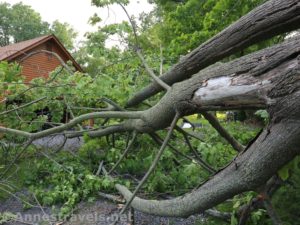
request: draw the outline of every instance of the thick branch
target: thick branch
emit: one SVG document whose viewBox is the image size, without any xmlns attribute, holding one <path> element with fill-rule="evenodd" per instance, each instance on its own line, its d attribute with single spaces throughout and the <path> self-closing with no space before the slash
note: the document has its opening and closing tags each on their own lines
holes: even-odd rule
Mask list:
<svg viewBox="0 0 300 225">
<path fill-rule="evenodd" d="M 276 90 L 279 82 L 289 82 L 292 87 L 289 92 L 283 93 L 282 91 L 281 97 L 290 94 L 300 88 L 296 78 L 299 67 L 297 58 L 300 51 L 300 36 L 280 44 L 243 57 L 228 63 L 214 65 L 203 70 L 196 74 L 191 78 L 185 81 L 173 85 L 170 91 L 155 105 L 149 109 L 143 112 L 143 121 L 139 120 L 131 121 L 131 125 L 137 130 L 142 133 L 151 133 L 169 126 L 177 110 L 183 115 L 188 115 L 205 111 L 241 109 L 258 109 L 267 108 L 275 104 L 280 99 L 271 93 L 272 89 Z"/>
<path fill-rule="evenodd" d="M 282 44 L 274 46 L 246 56 L 228 63 L 215 65 L 207 68 L 201 71 L 191 78 L 185 81 L 173 85 L 170 91 L 154 106 L 142 112 L 101 112 L 86 114 L 72 120 L 67 124 L 34 134 L 0 127 L 0 132 L 4 132 L 23 136 L 37 138 L 66 130 L 85 120 L 93 118 L 118 118 L 127 119 L 122 124 L 123 131 L 131 131 L 135 130 L 140 133 L 151 133 L 165 128 L 169 126 L 177 111 L 183 116 L 206 111 L 238 109 L 258 109 L 270 107 L 274 105 L 284 97 L 292 94 L 300 89 L 298 79 L 299 63 L 298 58 L 300 50 L 300 36 L 294 39 L 288 40 Z M 98 132 L 107 132 L 103 130 Z"/>
<path fill-rule="evenodd" d="M 236 52 L 260 41 L 265 40 L 278 34 L 290 31 L 300 27 L 300 9 L 298 0 L 271 0 L 258 7 L 218 34 L 197 48 L 187 55 L 170 69 L 170 70 L 159 78 L 170 85 L 188 78 L 202 69 Z M 130 99 L 127 104 L 128 107 L 136 105 L 162 90 L 162 88 L 154 83 L 153 83 L 143 89 Z"/>
<path fill-rule="evenodd" d="M 300 116 L 300 92 L 296 92 L 291 98 L 286 98 L 281 105 L 284 109 L 279 113 L 287 116 L 279 123 L 272 123 L 245 152 L 239 155 L 233 163 L 217 174 L 196 190 L 184 196 L 169 200 L 158 201 L 154 200 L 146 200 L 136 197 L 132 203 L 132 207 L 143 212 L 163 216 L 170 216 L 185 217 L 208 209 L 232 197 L 237 194 L 247 191 L 254 190 L 262 185 L 275 173 L 283 166 L 298 154 L 300 154 L 300 138 L 299 140 L 300 132 L 299 128 L 300 124 L 299 114 Z M 126 187 L 118 185 L 117 187 L 127 200 L 132 196 L 130 191 Z"/>
<path fill-rule="evenodd" d="M 59 126 L 46 130 L 36 133 L 31 133 L 17 130 L 3 127 L 0 127 L 0 132 L 6 133 L 8 134 L 17 135 L 29 138 L 36 139 L 47 136 L 52 134 L 61 132 L 69 129 L 86 120 L 96 118 L 108 118 L 137 119 L 141 118 L 141 112 L 116 112 L 112 111 L 114 112 L 97 112 L 85 114 L 77 117 L 73 119 L 67 123 L 63 125 Z"/>
</svg>

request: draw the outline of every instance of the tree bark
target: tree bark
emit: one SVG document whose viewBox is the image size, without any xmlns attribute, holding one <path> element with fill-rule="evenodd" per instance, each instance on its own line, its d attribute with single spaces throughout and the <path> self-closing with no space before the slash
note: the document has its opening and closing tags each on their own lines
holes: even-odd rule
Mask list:
<svg viewBox="0 0 300 225">
<path fill-rule="evenodd" d="M 267 108 L 275 105 L 281 98 L 289 95 L 299 89 L 298 74 L 294 74 L 295 69 L 298 65 L 298 57 L 300 50 L 300 37 L 296 37 L 283 43 L 260 51 L 243 57 L 228 63 L 218 63 L 207 68 L 194 75 L 192 78 L 173 85 L 170 90 L 156 105 L 145 111 L 131 112 L 99 112 L 82 115 L 72 120 L 68 123 L 51 129 L 32 134 L 27 132 L 0 127 L 0 132 L 19 135 L 30 138 L 38 138 L 60 132 L 75 126 L 82 121 L 93 118 L 122 118 L 127 120 L 115 127 L 110 127 L 103 130 L 91 132 L 91 136 L 95 137 L 117 132 L 133 131 L 134 130 L 141 133 L 151 133 L 168 127 L 177 112 L 183 116 L 206 111 L 240 109 L 256 109 Z M 282 86 L 282 90 L 273 89 L 278 86 Z"/>
<path fill-rule="evenodd" d="M 227 167 L 214 176 L 198 189 L 184 196 L 169 200 L 158 201 L 154 200 L 146 200 L 136 197 L 132 203 L 132 207 L 143 212 L 156 215 L 163 216 L 186 217 L 196 213 L 202 212 L 240 193 L 247 191 L 254 190 L 262 185 L 283 166 L 300 153 L 300 117 L 300 93 L 299 89 L 296 93 L 283 99 L 277 103 L 282 110 L 275 114 L 271 112 L 274 118 L 269 126 L 247 150 L 242 153 Z M 127 199 L 131 198 L 131 193 L 125 186 L 117 185 L 116 187 L 123 196 Z M 278 122 L 278 116 L 284 118 Z M 298 67 L 298 81 L 300 72 Z"/>
<path fill-rule="evenodd" d="M 296 37 L 283 43 L 243 57 L 225 64 L 218 63 L 199 72 L 189 79 L 173 85 L 171 89 L 156 105 L 142 113 L 141 119 L 135 120 L 129 120 L 124 123 L 127 128 L 135 129 L 142 133 L 151 133 L 169 126 L 176 112 L 180 112 L 181 115 L 188 115 L 204 111 L 240 109 L 265 109 L 275 104 L 281 96 L 276 96 L 270 92 L 282 80 L 299 77 L 296 75 L 290 77 L 286 76 L 298 66 L 298 56 L 300 52 L 300 37 Z M 299 82 L 296 80 L 290 81 L 294 91 L 299 89 Z M 281 93 L 282 96 L 286 96 L 290 93 Z"/>
<path fill-rule="evenodd" d="M 172 90 L 163 98 L 159 104 L 173 101 L 174 110 L 189 113 L 197 111 L 249 108 L 267 108 L 271 119 L 268 126 L 251 145 L 236 157 L 231 164 L 216 174 L 197 190 L 184 196 L 169 200 L 160 201 L 152 200 L 146 200 L 136 197 L 132 203 L 132 207 L 143 212 L 163 216 L 185 217 L 197 213 L 202 212 L 242 192 L 254 190 L 262 185 L 282 167 L 300 153 L 300 46 L 299 37 L 281 44 L 241 58 L 230 63 L 213 66 L 200 72 L 190 79 L 173 85 Z M 117 185 L 116 187 L 127 200 L 131 197 L 131 193 L 125 186 Z M 175 98 L 180 95 L 180 99 Z"/>
<path fill-rule="evenodd" d="M 294 30 L 300 27 L 300 4 L 299 0 L 271 0 L 258 7 L 218 34 L 200 46 L 184 57 L 167 72 L 160 77 L 161 80 L 170 85 L 189 78 L 200 70 L 234 53 L 260 41 L 265 40 L 278 34 Z M 135 94 L 128 102 L 126 106 L 131 107 L 154 95 L 162 90 L 162 88 L 154 82 Z"/>
</svg>

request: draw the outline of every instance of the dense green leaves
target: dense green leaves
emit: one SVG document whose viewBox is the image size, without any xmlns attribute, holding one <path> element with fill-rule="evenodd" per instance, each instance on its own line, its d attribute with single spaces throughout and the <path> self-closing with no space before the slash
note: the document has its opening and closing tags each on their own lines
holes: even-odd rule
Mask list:
<svg viewBox="0 0 300 225">
<path fill-rule="evenodd" d="M 57 20 L 55 20 L 52 24 L 50 30 L 52 34 L 53 32 L 64 45 L 64 47 L 70 51 L 74 49 L 74 41 L 77 36 L 77 32 L 67 23 L 62 23 Z"/>
<path fill-rule="evenodd" d="M 35 160 L 33 163 L 33 170 L 36 174 L 28 181 L 28 185 L 30 185 L 30 190 L 40 199 L 42 204 L 48 206 L 55 205 L 59 203 L 63 204 L 59 211 L 59 216 L 69 216 L 78 202 L 89 197 L 95 196 L 98 191 L 108 191 L 112 189 L 114 184 L 105 177 L 98 177 L 92 174 L 91 167 L 83 164 L 79 158 L 75 158 L 71 155 L 67 153 L 61 153 L 55 157 L 56 163 L 49 159 L 39 160 Z"/>
<path fill-rule="evenodd" d="M 0 6 L 0 46 L 5 46 L 12 42 L 18 42 L 38 37 L 39 36 L 47 34 L 49 25 L 48 23 L 42 21 L 40 14 L 36 12 L 29 6 L 20 3 L 13 5 L 6 3 L 1 3 Z"/>
<path fill-rule="evenodd" d="M 156 9 L 148 15 L 142 14 L 137 23 L 137 18 L 132 18 L 136 23 L 138 44 L 135 39 L 130 22 L 101 26 L 97 31 L 86 34 L 86 40 L 76 54 L 76 58 L 85 69 L 85 74 L 77 72 L 71 75 L 59 67 L 46 78 L 37 78 L 26 84 L 20 75 L 21 69 L 17 64 L 0 63 L 0 89 L 2 96 L 8 98 L 7 104 L 0 105 L 1 111 L 12 110 L 21 105 L 36 100 L 37 96 L 46 98 L 39 102 L 7 114 L 0 115 L 1 125 L 33 132 L 44 129 L 45 124 L 55 126 L 70 118 L 70 107 L 75 116 L 106 107 L 101 97 L 108 97 L 122 106 L 134 92 L 149 83 L 150 79 L 135 52 L 137 47 L 142 48 L 146 61 L 157 75 L 165 71 L 182 56 L 201 44 L 259 4 L 264 1 L 260 0 L 245 1 L 221 0 L 200 1 L 196 0 L 156 0 Z M 44 205 L 53 205 L 62 204 L 61 215 L 68 215 L 79 201 L 90 199 L 99 191 L 114 191 L 114 182 L 104 176 L 94 176 L 100 162 L 108 169 L 112 168 L 120 157 L 126 146 L 127 134 L 115 134 L 117 135 L 94 139 L 84 137 L 85 144 L 74 154 L 70 155 L 65 152 L 53 157 L 58 163 L 35 154 L 36 159 L 31 162 L 31 167 L 24 176 L 28 178 L 26 183 Z M 157 168 L 143 189 L 143 194 L 156 198 L 158 194 L 176 196 L 186 193 L 208 179 L 212 175 L 193 160 L 189 160 L 167 147 Z M 125 160 L 121 162 L 113 176 L 120 182 L 132 187 L 144 175 L 154 158 L 158 147 L 148 135 L 140 135 Z M 232 148 L 206 121 L 195 116 L 193 121 L 201 124 L 202 128 L 196 128 L 195 132 L 204 138 L 204 142 L 192 138 L 191 143 L 203 160 L 210 164 L 216 170 L 221 169 L 233 160 L 237 153 Z M 274 205 L 280 208 L 280 214 L 288 221 L 292 221 L 285 210 L 292 201 L 288 196 L 291 192 L 298 200 L 299 184 L 299 161 L 295 161 L 278 172 L 279 177 L 290 184 L 283 187 L 275 197 Z M 1 44 L 29 38 L 28 33 L 20 32 L 26 29 L 20 26 L 18 34 L 10 33 L 14 24 L 9 22 L 13 6 L 2 3 L 0 7 L 0 36 Z M 228 122 L 222 121 L 222 125 L 242 144 L 246 145 L 254 138 L 261 128 L 257 123 Z M 76 33 L 68 24 L 55 21 L 51 27 L 46 27 L 47 32 L 51 29 L 62 41 L 68 49 L 72 49 Z M 248 192 L 235 197 L 230 203 L 225 203 L 217 207 L 220 211 L 236 212 L 241 205 L 249 203 L 258 193 Z M 23 25 L 31 26 L 36 36 L 45 32 L 39 15 L 26 6 L 20 4 L 14 7 L 20 17 L 22 6 L 28 14 L 33 13 L 33 22 Z M 194 157 L 180 133 L 175 132 L 170 143 L 186 156 Z M 264 209 L 253 212 L 248 224 L 271 224 Z M 93 5 L 101 7 L 117 3 L 127 5 L 128 0 L 92 0 Z M 7 159 L 12 160 L 19 149 L 12 151 L 2 148 L 0 169 L 4 169 L 3 162 Z M 237 55 L 238 56 L 281 40 L 281 37 L 253 46 Z M 255 114 L 268 123 L 268 114 L 262 110 Z M 89 22 L 94 25 L 98 25 L 102 18 L 95 14 Z M 118 123 L 118 119 L 111 119 L 105 124 L 109 126 Z M 209 218 L 205 224 L 224 224 Z M 296 215 L 299 208 L 296 204 L 291 204 L 292 211 Z M 94 128 L 98 128 L 104 119 L 96 119 Z M 237 224 L 238 220 L 234 213 L 230 224 Z M 27 158 L 23 157 L 19 164 L 26 163 Z M 281 196 L 284 200 L 284 207 L 280 207 Z M 9 140 L 15 140 L 15 137 L 3 136 Z M 154 104 L 156 99 L 151 99 L 147 103 Z M 164 138 L 165 132 L 160 130 L 159 134 Z M 116 39 L 121 45 L 111 44 Z"/>
</svg>

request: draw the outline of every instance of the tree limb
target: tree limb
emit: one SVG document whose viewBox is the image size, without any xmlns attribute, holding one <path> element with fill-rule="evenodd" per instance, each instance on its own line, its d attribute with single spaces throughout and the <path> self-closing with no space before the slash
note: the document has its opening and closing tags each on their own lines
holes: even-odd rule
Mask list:
<svg viewBox="0 0 300 225">
<path fill-rule="evenodd" d="M 299 127 L 300 123 L 298 116 L 300 113 L 300 101 L 296 100 L 300 98 L 300 92 L 296 92 L 292 99 L 285 99 L 285 104 L 280 106 L 285 108 L 280 113 L 287 115 L 285 119 L 278 123 L 274 123 L 260 135 L 252 145 L 246 151 L 239 155 L 233 163 L 218 173 L 196 190 L 184 196 L 169 200 L 158 201 L 154 200 L 146 200 L 136 197 L 133 201 L 131 205 L 136 209 L 146 213 L 162 216 L 166 216 L 185 217 L 208 209 L 232 197 L 237 194 L 247 191 L 254 190 L 262 185 L 275 173 L 283 166 L 297 155 L 300 151 L 299 147 L 300 143 L 299 137 L 300 133 Z M 127 199 L 131 199 L 132 193 L 124 186 L 118 185 L 117 188 L 122 195 Z"/>
<path fill-rule="evenodd" d="M 130 206 L 136 195 L 150 176 L 156 167 L 170 139 L 174 128 L 180 116 L 177 112 L 173 120 L 167 135 L 160 149 L 156 155 L 156 156 L 147 172 L 144 176 L 143 178 L 135 189 L 135 190 L 132 195 L 128 198 L 126 198 L 126 204 L 122 210 L 120 211 L 120 215 L 124 213 Z M 116 188 L 118 185 L 117 183 Z"/>
<path fill-rule="evenodd" d="M 0 116 L 7 114 L 11 112 L 19 110 L 23 108 L 25 108 L 29 106 L 45 99 L 46 98 L 48 97 L 42 97 L 40 98 L 35 100 L 28 103 L 22 105 L 10 110 L 4 111 L 0 113 Z"/>
<path fill-rule="evenodd" d="M 223 127 L 215 116 L 210 113 L 206 112 L 203 112 L 201 113 L 205 118 L 210 123 L 212 127 L 216 129 L 216 130 L 223 138 L 229 142 L 229 143 L 236 151 L 241 152 L 243 151 L 245 147 L 238 142 L 234 137 L 229 134 L 227 130 Z"/>
<path fill-rule="evenodd" d="M 132 139 L 123 153 L 119 159 L 111 169 L 109 170 L 108 174 L 111 174 L 119 165 L 126 156 L 129 151 L 134 143 L 136 139 L 137 135 L 137 132 L 133 132 L 133 136 Z"/>
<path fill-rule="evenodd" d="M 294 30 L 300 27 L 300 15 L 299 0 L 270 0 L 253 10 L 233 24 L 209 40 L 202 44 L 200 46 L 184 57 L 167 72 L 159 78 L 170 85 L 188 78 L 202 69 L 226 57 L 255 43 L 272 37 L 278 34 Z M 154 83 L 152 83 L 134 95 L 127 103 L 127 107 L 131 107 L 136 105 L 162 90 L 162 88 Z"/>
<path fill-rule="evenodd" d="M 4 127 L 0 127 L 0 132 L 6 133 L 8 134 L 19 135 L 28 138 L 36 139 L 47 136 L 52 134 L 61 132 L 65 130 L 69 129 L 86 120 L 94 118 L 109 118 L 130 119 L 128 118 L 135 119 L 140 119 L 141 117 L 141 112 L 137 111 L 138 112 L 117 112 L 114 111 L 110 112 L 96 112 L 92 113 L 84 114 L 73 119 L 67 123 L 53 128 L 35 133 L 31 133 L 14 129 L 6 128 Z"/>
</svg>

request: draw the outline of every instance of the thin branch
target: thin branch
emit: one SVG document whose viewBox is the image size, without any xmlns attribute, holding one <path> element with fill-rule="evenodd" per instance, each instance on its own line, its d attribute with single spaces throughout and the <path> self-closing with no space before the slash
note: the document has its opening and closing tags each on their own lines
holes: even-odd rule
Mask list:
<svg viewBox="0 0 300 225">
<path fill-rule="evenodd" d="M 99 176 L 101 172 L 103 165 L 104 161 L 102 160 L 99 165 L 98 169 L 96 173 L 96 176 Z"/>
<path fill-rule="evenodd" d="M 176 113 L 176 114 L 171 124 L 170 128 L 166 137 L 161 147 L 151 165 L 147 172 L 143 178 L 140 182 L 131 196 L 127 201 L 125 206 L 124 207 L 120 212 L 120 215 L 124 213 L 130 206 L 131 203 L 140 189 L 141 189 L 144 184 L 150 176 L 156 167 L 170 139 L 175 126 L 177 122 L 180 117 L 179 113 Z M 114 224 L 115 224 L 118 222 L 116 221 Z"/>
<path fill-rule="evenodd" d="M 101 98 L 101 100 L 112 106 L 113 106 L 114 109 L 116 109 L 116 111 L 125 111 L 122 107 L 117 104 L 117 103 L 110 99 L 105 97 Z"/>
<path fill-rule="evenodd" d="M 96 193 L 101 197 L 102 197 L 111 201 L 115 203 L 122 204 L 126 203 L 125 202 L 125 200 L 120 197 L 114 195 L 108 194 L 101 192 Z"/>
<path fill-rule="evenodd" d="M 116 163 L 110 170 L 108 173 L 109 174 L 111 174 L 119 165 L 126 156 L 129 151 L 134 143 L 136 139 L 137 135 L 137 132 L 135 131 L 134 130 L 132 139 L 123 153 L 119 159 Z"/>
<path fill-rule="evenodd" d="M 197 160 L 198 161 L 200 162 L 202 167 L 203 167 L 207 170 L 212 173 L 216 173 L 217 171 L 208 164 L 200 157 L 198 153 L 194 148 L 191 143 L 186 133 L 182 133 L 183 136 L 189 148 L 194 155 Z"/>
<path fill-rule="evenodd" d="M 261 187 L 256 191 L 262 194 L 252 199 L 251 200 L 248 204 L 245 204 L 238 208 L 237 215 L 239 218 L 239 225 L 243 225 L 247 224 L 247 220 L 248 220 L 250 216 L 252 211 L 262 208 L 267 208 L 265 207 L 264 206 L 264 201 L 266 197 L 271 198 L 274 194 L 281 186 L 283 184 L 281 179 L 276 175 L 275 175 L 269 179 L 266 183 L 266 184 Z"/>
<path fill-rule="evenodd" d="M 251 212 L 255 207 L 259 202 L 260 204 L 260 200 L 256 198 L 252 198 L 254 199 L 251 199 L 249 203 L 240 207 L 239 212 L 239 221 L 238 225 L 246 225 L 247 222 L 251 214 Z"/>
<path fill-rule="evenodd" d="M 25 104 L 10 110 L 5 111 L 0 113 L 0 116 L 3 115 L 7 114 L 11 112 L 19 110 L 23 108 L 25 108 L 29 106 L 45 99 L 46 98 L 47 98 L 46 96 L 38 99 Z"/>
<path fill-rule="evenodd" d="M 153 80 L 160 86 L 167 91 L 169 91 L 171 87 L 162 80 L 157 76 L 155 74 L 151 68 L 149 66 L 145 59 L 141 53 L 141 49 L 139 44 L 138 37 L 135 24 L 125 7 L 120 3 L 119 4 L 122 8 L 127 16 L 132 28 L 134 35 L 136 44 L 135 49 L 136 47 L 136 52 L 138 56 L 143 64 L 146 70 Z"/>
<path fill-rule="evenodd" d="M 232 215 L 231 213 L 223 212 L 213 209 L 209 209 L 204 212 L 204 213 L 212 217 L 220 219 L 226 222 L 229 222 Z"/>
<path fill-rule="evenodd" d="M 42 212 L 44 216 L 48 216 L 47 215 L 42 206 L 38 199 L 34 193 L 32 193 L 33 196 L 35 200 Z M 51 225 L 53 224 L 49 221 L 48 221 L 50 225 Z"/>
<path fill-rule="evenodd" d="M 180 155 L 185 158 L 189 160 L 194 163 L 199 165 L 206 170 L 211 173 L 215 173 L 217 171 L 201 159 L 200 161 L 196 158 L 192 157 L 181 152 L 172 145 L 170 144 L 168 144 L 168 147 L 177 154 Z M 156 143 L 161 144 L 163 143 L 163 141 L 159 135 L 155 133 L 149 135 L 151 136 L 151 137 Z"/>
<path fill-rule="evenodd" d="M 39 51 L 32 52 L 28 54 L 18 61 L 20 62 L 24 61 L 24 60 L 33 56 L 34 55 L 42 53 L 46 53 L 52 55 L 58 59 L 61 64 L 67 71 L 71 76 L 73 73 L 73 72 L 70 68 L 58 54 L 54 52 L 45 50 L 37 50 Z"/>
<path fill-rule="evenodd" d="M 94 118 L 107 118 L 128 119 L 140 119 L 142 115 L 142 111 L 130 112 L 118 112 L 113 111 L 109 112 L 96 112 L 92 113 L 84 114 L 73 119 L 67 123 L 63 125 L 52 128 L 42 131 L 36 133 L 32 133 L 3 127 L 0 127 L 0 132 L 9 134 L 22 136 L 28 138 L 37 139 L 46 136 L 64 131 L 69 129 L 86 120 Z"/>
<path fill-rule="evenodd" d="M 150 68 L 145 59 L 141 53 L 141 52 L 139 49 L 136 51 L 138 56 L 142 62 L 146 70 L 153 80 L 164 89 L 167 91 L 168 91 L 172 88 L 171 87 L 157 76 L 155 74 L 151 68 Z"/>
<path fill-rule="evenodd" d="M 66 136 L 67 135 L 64 135 L 64 139 L 62 143 L 54 152 L 55 154 L 61 151 L 64 147 L 68 139 Z"/>
<path fill-rule="evenodd" d="M 70 106 L 67 101 L 66 97 L 63 97 L 65 105 L 66 105 L 68 110 L 70 113 L 72 119 L 76 118 L 75 117 L 73 112 Z M 77 124 L 78 128 L 81 130 L 83 130 L 82 126 L 79 124 Z"/>
<path fill-rule="evenodd" d="M 68 136 L 66 137 L 71 138 L 83 136 L 86 133 L 89 137 L 93 138 L 105 136 L 115 133 L 120 132 L 124 132 L 129 130 L 122 125 L 124 124 L 120 124 L 118 125 L 114 125 L 109 127 L 103 128 L 105 129 L 93 130 L 86 130 L 77 132 L 73 132 L 66 135 Z"/>
<path fill-rule="evenodd" d="M 15 194 L 1 187 L 0 186 L 0 190 L 4 191 L 5 192 L 13 197 L 18 200 L 25 203 L 26 204 L 31 207 L 35 207 L 37 206 L 33 205 L 27 201 L 26 201 L 23 199 L 19 197 Z"/>
<path fill-rule="evenodd" d="M 199 136 L 194 132 L 189 132 L 182 129 L 181 127 L 177 126 L 174 128 L 179 132 L 183 134 L 185 134 L 194 138 L 202 142 L 204 142 L 203 138 Z"/>
<path fill-rule="evenodd" d="M 109 111 L 112 109 L 104 108 L 96 108 L 88 107 L 84 107 L 70 106 L 71 109 L 79 110 L 83 110 L 96 111 Z"/>
<path fill-rule="evenodd" d="M 161 43 L 160 45 L 160 77 L 163 73 L 163 65 L 164 61 L 163 54 L 163 49 Z"/>
<path fill-rule="evenodd" d="M 44 152 L 42 151 L 40 151 L 42 155 L 43 155 L 51 161 L 53 162 L 59 167 L 65 171 L 71 174 L 71 171 L 66 167 L 58 162 L 50 156 Z M 81 178 L 77 177 L 75 178 L 82 183 L 83 183 L 83 180 Z"/>
<path fill-rule="evenodd" d="M 11 168 L 22 155 L 28 148 L 32 143 L 33 141 L 33 139 L 30 139 L 30 141 L 29 139 L 23 148 L 16 156 L 13 160 L 7 167 L 3 173 L 1 174 L 0 179 L 0 180 L 8 173 Z"/>
<path fill-rule="evenodd" d="M 223 128 L 223 127 L 215 116 L 210 113 L 206 112 L 201 112 L 201 113 L 205 118 L 210 123 L 212 127 L 216 129 L 219 134 L 226 140 L 229 142 L 229 143 L 236 151 L 241 152 L 246 148 L 238 142 L 234 137 L 229 134 L 227 130 Z"/>
<path fill-rule="evenodd" d="M 125 13 L 131 25 L 134 35 L 136 44 L 136 48 L 139 48 L 139 44 L 137 32 L 135 24 L 131 18 L 128 12 L 123 4 L 119 3 L 118 3 L 121 7 Z"/>
</svg>

